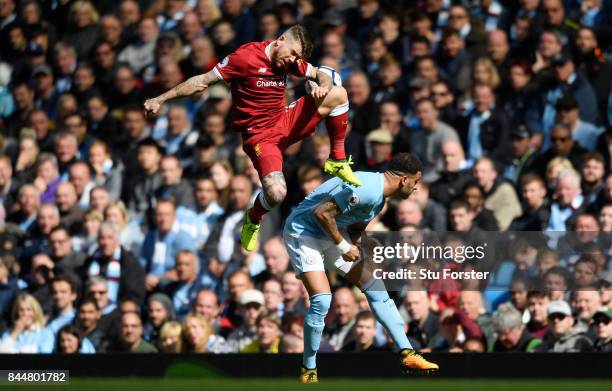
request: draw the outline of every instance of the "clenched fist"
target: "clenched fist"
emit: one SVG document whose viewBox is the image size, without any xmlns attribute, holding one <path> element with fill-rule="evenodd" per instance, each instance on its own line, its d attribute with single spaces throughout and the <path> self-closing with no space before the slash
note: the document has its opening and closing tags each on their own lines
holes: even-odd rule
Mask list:
<svg viewBox="0 0 612 391">
<path fill-rule="evenodd" d="M 148 117 L 152 117 L 156 116 L 159 112 L 161 108 L 161 103 L 158 99 L 154 98 L 146 100 L 144 104 L 145 114 Z"/>
</svg>

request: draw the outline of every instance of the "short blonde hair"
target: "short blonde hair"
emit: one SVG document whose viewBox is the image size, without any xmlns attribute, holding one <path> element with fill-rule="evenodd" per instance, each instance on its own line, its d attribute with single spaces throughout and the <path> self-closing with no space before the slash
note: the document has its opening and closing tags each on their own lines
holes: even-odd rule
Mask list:
<svg viewBox="0 0 612 391">
<path fill-rule="evenodd" d="M 124 225 L 127 224 L 128 218 L 127 208 L 126 207 L 123 201 L 119 200 L 120 201 L 114 201 L 108 204 L 104 210 L 104 218 L 105 220 L 109 209 L 112 208 L 117 208 L 120 212 L 122 216 L 124 221 Z"/>
<path fill-rule="evenodd" d="M 43 327 L 44 325 L 43 311 L 39 303 L 34 296 L 26 293 L 18 295 L 13 305 L 11 317 L 13 324 L 18 320 L 19 316 L 19 307 L 23 304 L 30 306 L 33 310 L 34 314 L 34 325 L 38 327 Z"/>
<path fill-rule="evenodd" d="M 73 22 L 73 18 L 77 8 L 82 7 L 86 7 L 90 15 L 91 23 L 97 23 L 99 19 L 99 13 L 95 8 L 92 3 L 86 0 L 78 0 L 70 7 L 69 12 L 69 20 L 72 25 Z"/>
<path fill-rule="evenodd" d="M 165 338 L 169 336 L 177 338 L 177 345 L 174 352 L 177 353 L 181 352 L 182 348 L 182 344 L 183 342 L 181 337 L 182 335 L 182 327 L 180 323 L 176 321 L 168 321 L 163 324 L 160 330 L 159 338 L 160 342 Z"/>
<path fill-rule="evenodd" d="M 476 67 L 481 65 L 485 67 L 491 76 L 491 80 L 489 84 L 494 90 L 498 88 L 500 84 L 500 77 L 496 67 L 493 63 L 489 58 L 481 57 L 483 58 L 479 58 L 474 62 L 472 70 L 472 80 L 474 78 Z M 474 79 L 474 84 L 476 84 L 475 81 Z"/>
</svg>

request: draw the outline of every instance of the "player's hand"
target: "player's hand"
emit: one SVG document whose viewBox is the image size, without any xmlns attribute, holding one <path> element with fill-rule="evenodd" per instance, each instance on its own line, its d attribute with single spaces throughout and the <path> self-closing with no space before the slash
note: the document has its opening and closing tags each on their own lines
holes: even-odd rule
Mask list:
<svg viewBox="0 0 612 391">
<path fill-rule="evenodd" d="M 161 108 L 162 102 L 155 98 L 151 99 L 146 100 L 144 104 L 145 114 L 148 117 L 152 117 L 156 116 L 159 112 Z"/>
<path fill-rule="evenodd" d="M 351 249 L 346 253 L 342 255 L 343 259 L 348 262 L 355 262 L 359 259 L 360 255 L 359 250 L 355 245 L 351 245 Z"/>
<path fill-rule="evenodd" d="M 321 99 L 325 97 L 329 92 L 330 88 L 321 86 L 317 86 L 312 89 L 311 96 L 316 99 Z"/>
</svg>

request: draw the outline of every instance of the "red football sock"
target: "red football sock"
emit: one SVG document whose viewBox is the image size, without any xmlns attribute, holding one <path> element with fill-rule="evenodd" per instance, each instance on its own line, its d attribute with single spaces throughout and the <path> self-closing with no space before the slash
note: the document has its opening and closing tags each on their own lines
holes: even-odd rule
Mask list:
<svg viewBox="0 0 612 391">
<path fill-rule="evenodd" d="M 326 119 L 326 126 L 330 140 L 330 144 L 331 148 L 330 153 L 330 158 L 337 160 L 342 160 L 346 159 L 344 144 L 348 125 L 348 112 L 335 116 L 328 116 Z"/>
<path fill-rule="evenodd" d="M 253 206 L 250 210 L 249 215 L 250 220 L 254 223 L 259 224 L 263 218 L 263 217 L 268 211 L 262 204 L 260 200 L 261 195 L 256 198 Z"/>
</svg>

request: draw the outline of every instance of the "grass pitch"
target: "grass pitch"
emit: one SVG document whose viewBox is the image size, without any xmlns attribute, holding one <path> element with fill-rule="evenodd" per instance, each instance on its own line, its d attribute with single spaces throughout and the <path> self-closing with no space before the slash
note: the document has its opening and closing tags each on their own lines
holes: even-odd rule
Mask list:
<svg viewBox="0 0 612 391">
<path fill-rule="evenodd" d="M 405 391 L 409 390 L 422 391 L 438 391 L 442 390 L 463 391 L 517 391 L 543 391 L 547 390 L 562 391 L 573 391 L 608 390 L 612 389 L 612 381 L 606 380 L 575 379 L 571 380 L 507 380 L 497 379 L 493 380 L 481 379 L 468 380 L 436 379 L 435 377 L 421 378 L 407 377 L 403 379 L 322 379 L 320 384 L 304 386 L 298 383 L 298 379 L 232 379 L 226 378 L 204 379 L 136 379 L 132 378 L 120 379 L 71 379 L 69 386 L 21 386 L 11 388 L 19 390 L 47 390 L 51 389 L 99 391 L 121 390 L 132 391 L 188 391 L 192 390 L 196 391 L 208 390 L 213 391 L 280 391 L 304 389 L 303 387 L 310 387 L 320 391 Z"/>
</svg>

